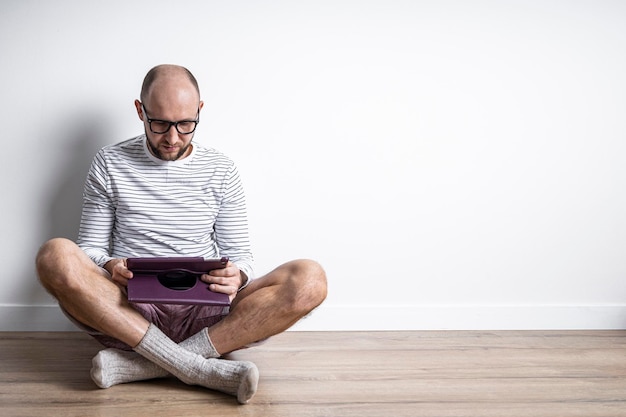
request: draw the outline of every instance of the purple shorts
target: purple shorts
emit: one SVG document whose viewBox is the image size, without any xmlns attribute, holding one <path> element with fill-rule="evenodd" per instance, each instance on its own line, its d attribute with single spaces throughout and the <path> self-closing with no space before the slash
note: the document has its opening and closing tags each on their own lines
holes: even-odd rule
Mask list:
<svg viewBox="0 0 626 417">
<path fill-rule="evenodd" d="M 194 305 L 153 304 L 139 303 L 130 303 L 145 319 L 155 325 L 166 335 L 175 342 L 178 343 L 197 333 L 205 327 L 210 327 L 223 319 L 229 312 L 229 307 L 222 307 Z M 130 346 L 112 337 L 105 335 L 94 329 L 79 322 L 63 309 L 62 309 L 68 318 L 81 329 L 93 337 L 105 347 L 126 350 L 133 350 Z"/>
</svg>

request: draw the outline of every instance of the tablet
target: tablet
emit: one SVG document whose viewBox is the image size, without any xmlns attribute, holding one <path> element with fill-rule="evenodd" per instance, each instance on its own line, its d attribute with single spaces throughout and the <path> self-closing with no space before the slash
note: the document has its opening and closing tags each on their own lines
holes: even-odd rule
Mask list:
<svg viewBox="0 0 626 417">
<path fill-rule="evenodd" d="M 145 257 L 141 258 L 127 258 L 127 268 L 133 272 L 133 278 L 129 280 L 127 289 L 129 301 L 139 303 L 170 304 L 190 304 L 220 306 L 230 306 L 230 300 L 228 295 L 211 291 L 208 284 L 200 280 L 200 276 L 212 270 L 226 267 L 229 258 L 224 257 L 217 259 L 204 259 L 200 257 Z"/>
</svg>

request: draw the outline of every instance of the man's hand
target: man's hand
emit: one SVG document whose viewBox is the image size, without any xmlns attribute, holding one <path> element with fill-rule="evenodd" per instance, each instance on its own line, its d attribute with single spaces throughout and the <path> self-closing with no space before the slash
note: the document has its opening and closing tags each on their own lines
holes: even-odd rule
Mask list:
<svg viewBox="0 0 626 417">
<path fill-rule="evenodd" d="M 247 280 L 246 274 L 242 273 L 236 265 L 229 261 L 225 268 L 211 271 L 207 274 L 202 275 L 201 280 L 206 283 L 210 284 L 209 288 L 211 291 L 228 294 L 231 301 L 235 298 L 239 289 Z"/>
<path fill-rule="evenodd" d="M 129 278 L 130 280 L 133 276 L 133 273 L 127 268 L 126 263 L 126 259 L 119 258 L 117 259 L 113 259 L 105 264 L 104 268 L 110 273 L 112 281 L 124 287 L 127 287 Z"/>
</svg>

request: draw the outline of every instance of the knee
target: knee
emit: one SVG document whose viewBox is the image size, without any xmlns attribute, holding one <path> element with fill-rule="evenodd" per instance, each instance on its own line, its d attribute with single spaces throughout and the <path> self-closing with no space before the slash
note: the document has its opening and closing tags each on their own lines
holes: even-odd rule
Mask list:
<svg viewBox="0 0 626 417">
<path fill-rule="evenodd" d="M 325 271 L 320 264 L 314 261 L 306 259 L 293 261 L 289 266 L 293 285 L 296 288 L 294 300 L 297 308 L 307 313 L 317 307 L 326 299 L 327 293 L 327 280 Z"/>
<path fill-rule="evenodd" d="M 59 283 L 57 281 L 62 280 L 65 274 L 61 273 L 64 269 L 64 264 L 70 259 L 75 257 L 71 255 L 77 250 L 80 250 L 75 243 L 70 240 L 63 238 L 54 238 L 44 243 L 39 250 L 36 256 L 35 263 L 37 273 L 40 280 L 45 287 L 49 289 L 49 287 Z"/>
<path fill-rule="evenodd" d="M 44 270 L 57 261 L 63 258 L 65 254 L 69 251 L 71 247 L 75 247 L 75 244 L 70 240 L 63 238 L 54 238 L 44 243 L 40 248 L 36 256 L 36 264 L 37 270 Z"/>
</svg>

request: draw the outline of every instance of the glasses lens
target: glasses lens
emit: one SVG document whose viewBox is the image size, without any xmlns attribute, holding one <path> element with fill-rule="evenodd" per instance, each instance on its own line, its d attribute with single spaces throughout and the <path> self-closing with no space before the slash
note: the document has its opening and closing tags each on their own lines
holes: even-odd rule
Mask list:
<svg viewBox="0 0 626 417">
<path fill-rule="evenodd" d="M 191 133 L 195 130 L 197 122 L 193 121 L 182 121 L 177 123 L 176 127 L 179 133 L 183 134 L 187 134 Z"/>
<path fill-rule="evenodd" d="M 150 129 L 151 129 L 153 133 L 159 134 L 166 133 L 170 128 L 171 124 L 168 122 L 160 121 L 156 121 L 156 120 L 150 122 Z"/>
</svg>

